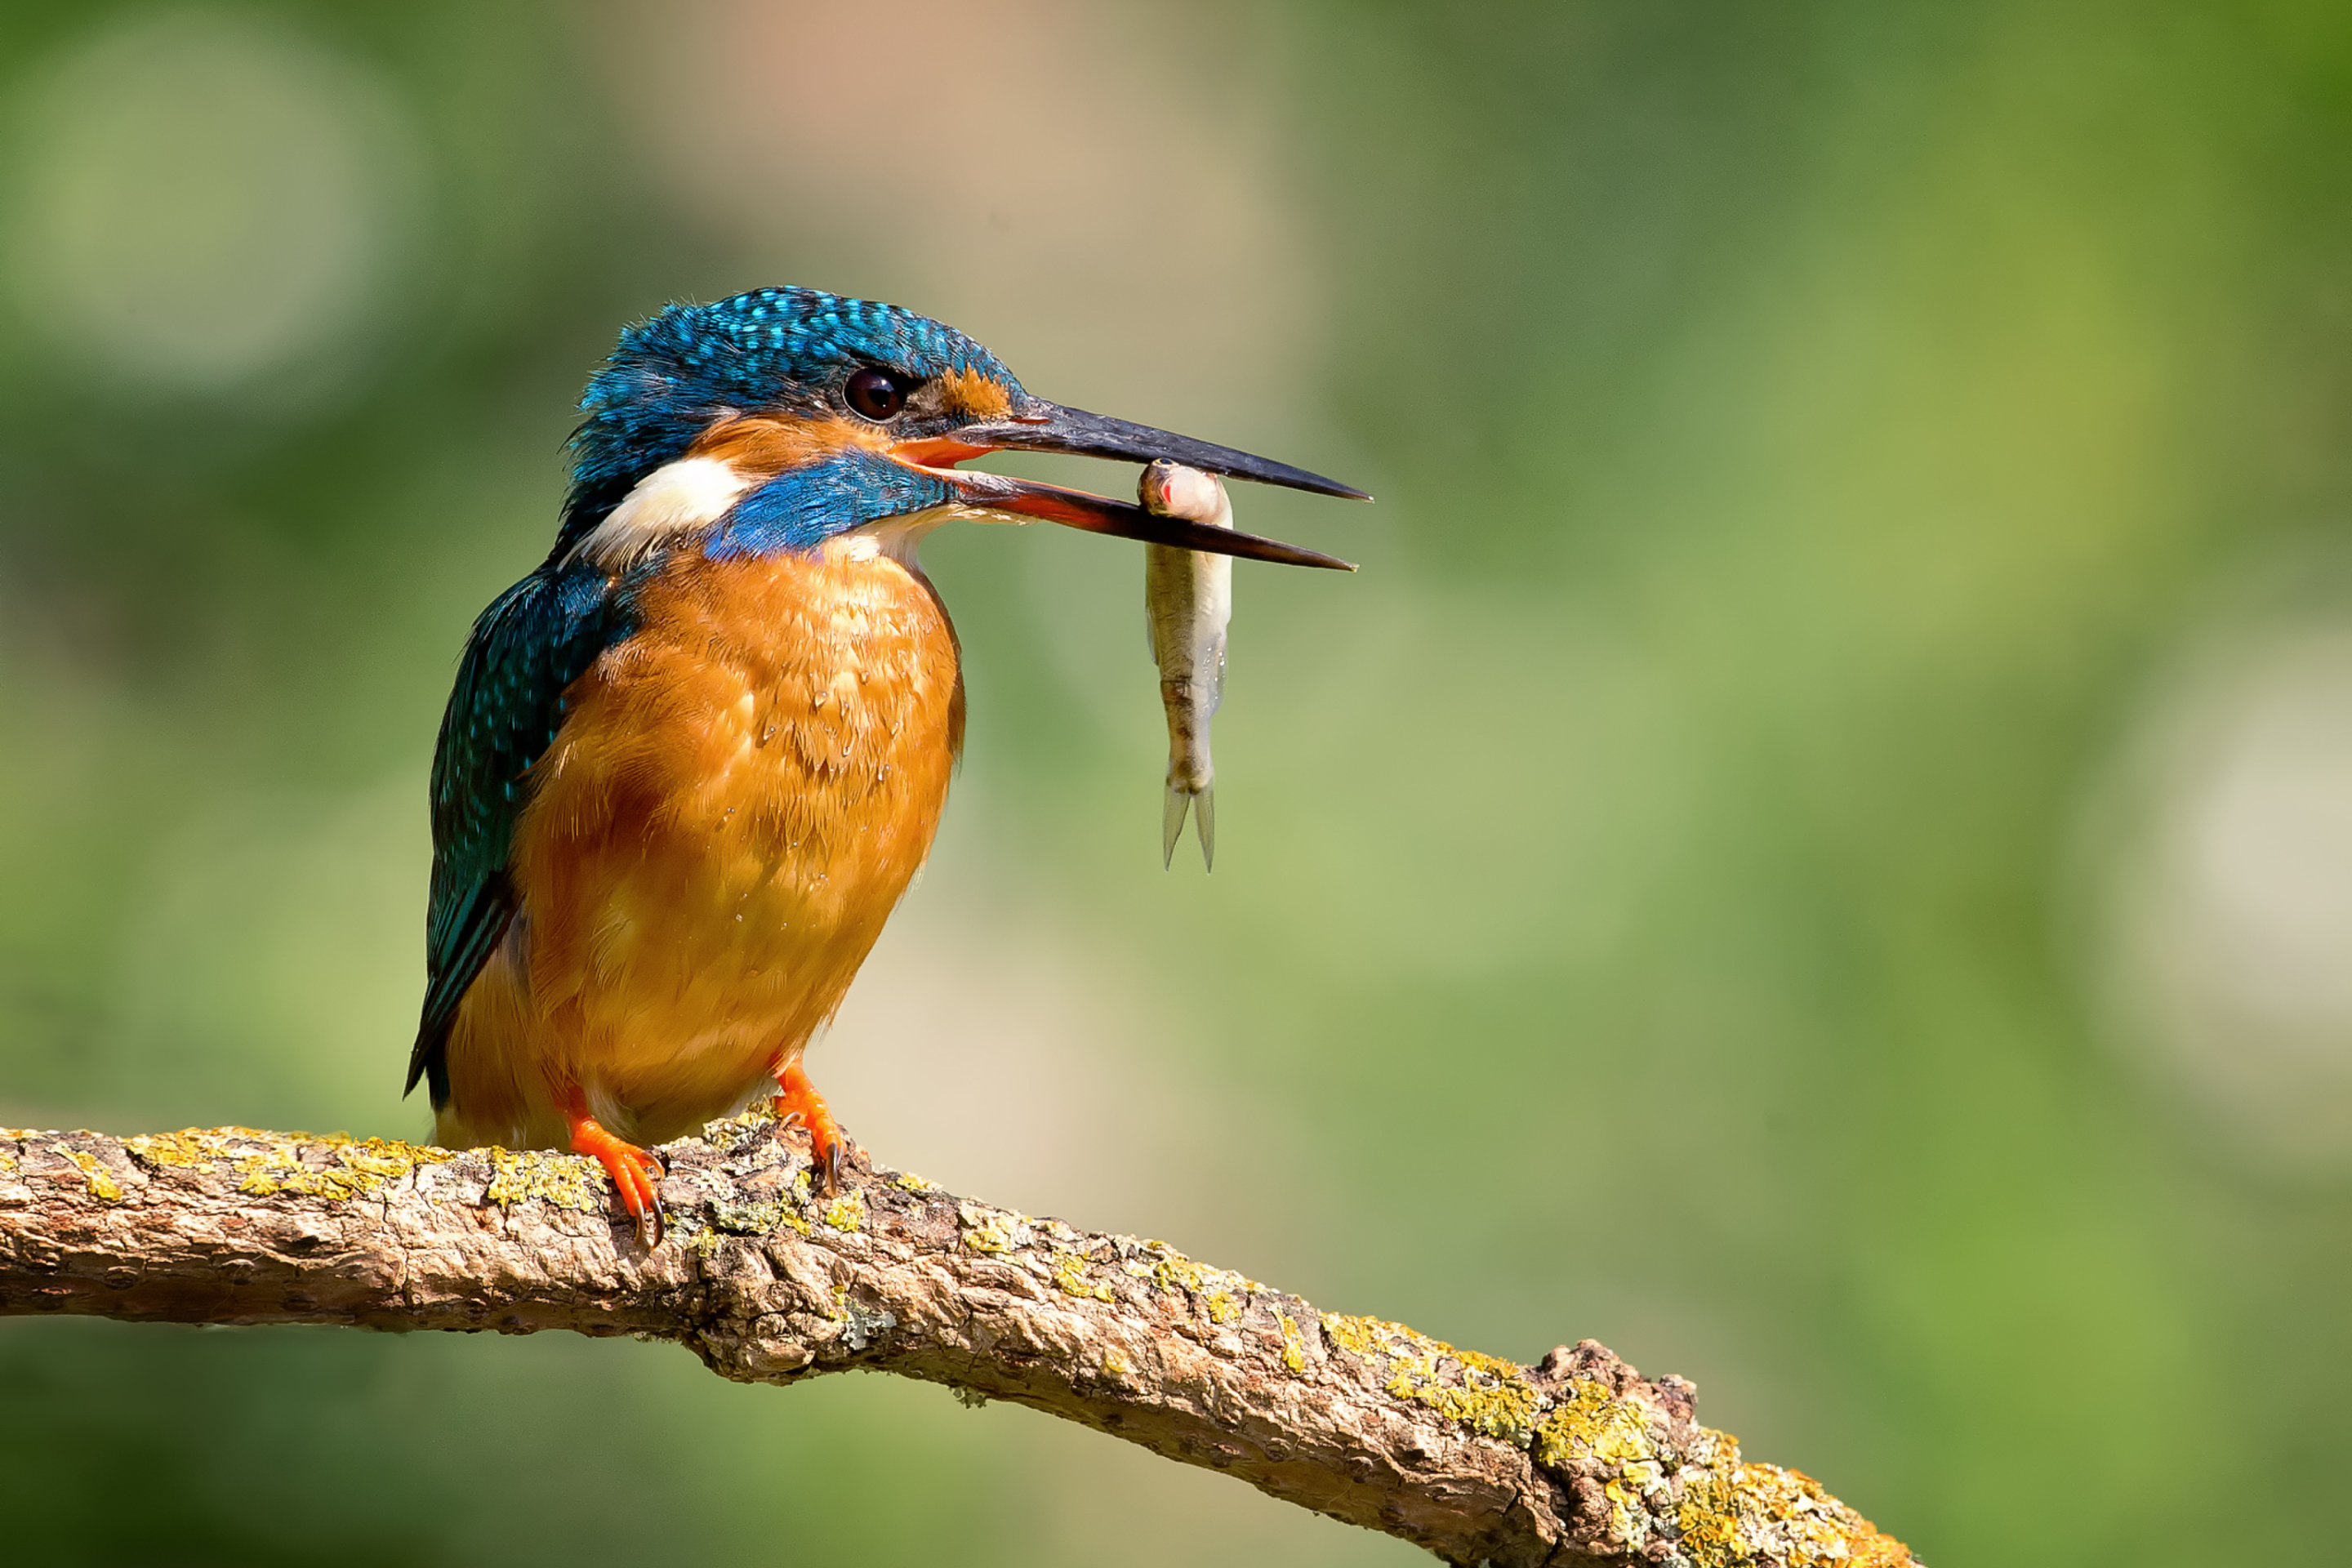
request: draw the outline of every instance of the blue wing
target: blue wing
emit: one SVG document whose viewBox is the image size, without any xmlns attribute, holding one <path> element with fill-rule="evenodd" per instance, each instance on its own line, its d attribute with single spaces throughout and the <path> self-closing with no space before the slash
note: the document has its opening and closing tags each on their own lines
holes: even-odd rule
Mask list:
<svg viewBox="0 0 2352 1568">
<path fill-rule="evenodd" d="M 432 779 L 432 822 L 435 849 L 427 923 L 427 983 L 420 1026 L 409 1062 L 406 1090 L 427 1078 L 435 1107 L 445 1105 L 449 1093 L 445 1052 L 449 1030 L 464 995 L 504 935 L 516 906 L 508 868 L 513 828 L 526 798 L 530 770 L 551 745 L 564 719 L 567 690 L 604 651 L 635 630 L 627 595 L 601 570 L 561 571 L 550 564 L 508 590 L 483 613 L 473 628 L 440 729 Z"/>
</svg>

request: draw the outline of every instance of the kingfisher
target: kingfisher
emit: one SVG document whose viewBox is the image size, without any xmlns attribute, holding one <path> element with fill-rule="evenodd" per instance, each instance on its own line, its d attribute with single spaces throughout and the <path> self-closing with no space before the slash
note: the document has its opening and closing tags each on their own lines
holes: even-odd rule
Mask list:
<svg viewBox="0 0 2352 1568">
<path fill-rule="evenodd" d="M 943 323 L 887 304 L 785 286 L 670 307 L 627 327 L 581 396 L 570 484 L 551 552 L 474 623 L 439 731 L 430 788 L 434 853 L 427 921 L 427 984 L 405 1085 L 428 1084 L 437 1144 L 571 1150 L 598 1159 L 646 1246 L 661 1241 L 658 1144 L 770 1094 L 778 1118 L 804 1127 L 819 1182 L 835 1191 L 848 1142 L 803 1062 L 930 848 L 963 738 L 965 701 L 956 631 L 917 558 L 919 541 L 949 521 L 1050 521 L 1107 535 L 1290 564 L 1349 569 L 1329 555 L 1062 487 L 959 466 L 998 449 L 1044 451 L 1189 468 L 1338 497 L 1369 499 L 1353 487 L 1238 450 L 1055 404 L 1030 394 L 989 350 Z"/>
</svg>

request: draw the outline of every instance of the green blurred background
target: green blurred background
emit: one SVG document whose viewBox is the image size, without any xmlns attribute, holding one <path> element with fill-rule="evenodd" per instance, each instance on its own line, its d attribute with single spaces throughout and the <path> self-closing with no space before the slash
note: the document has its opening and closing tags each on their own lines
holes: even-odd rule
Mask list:
<svg viewBox="0 0 2352 1568">
<path fill-rule="evenodd" d="M 1243 522 L 1362 560 L 1356 579 L 1243 566 L 1223 715 L 1219 870 L 1157 864 L 1162 742 L 1132 547 L 1052 530 L 949 530 L 927 552 L 969 656 L 971 748 L 934 858 L 813 1064 L 846 1122 L 886 1161 L 1026 1210 L 1154 1236 L 1311 1297 L 1522 1360 L 1585 1334 L 1700 1384 L 1702 1416 L 1814 1475 L 1939 1565 L 2322 1562 L 2341 1547 L 2334 1489 L 2352 1455 L 2352 11 L 2325 2 L 1232 5 L 373 3 L 136 7 L 10 0 L 0 39 L 0 1122 L 130 1131 L 228 1121 L 419 1136 L 426 1113 L 395 1093 L 419 991 L 430 738 L 471 615 L 544 552 L 576 389 L 621 323 L 667 300 L 787 280 L 895 300 L 970 330 L 1045 395 L 1277 454 L 1376 490 L 1373 509 L 1249 490 Z M 656 1345 L 0 1321 L 0 1506 L 11 1554 L 58 1563 L 529 1563 L 590 1561 L 1404 1563 L 1412 1552 L 1026 1412 L 877 1377 L 740 1389 Z"/>
</svg>

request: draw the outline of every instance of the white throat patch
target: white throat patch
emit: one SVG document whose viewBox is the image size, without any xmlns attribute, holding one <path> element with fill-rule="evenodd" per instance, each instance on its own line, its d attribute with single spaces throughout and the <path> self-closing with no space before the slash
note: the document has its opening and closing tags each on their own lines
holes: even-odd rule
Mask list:
<svg viewBox="0 0 2352 1568">
<path fill-rule="evenodd" d="M 669 537 L 702 529 L 719 521 L 753 485 L 754 480 L 723 460 L 711 458 L 688 458 L 669 463 L 647 475 L 569 553 L 567 563 L 584 560 L 611 572 L 624 570 Z"/>
</svg>

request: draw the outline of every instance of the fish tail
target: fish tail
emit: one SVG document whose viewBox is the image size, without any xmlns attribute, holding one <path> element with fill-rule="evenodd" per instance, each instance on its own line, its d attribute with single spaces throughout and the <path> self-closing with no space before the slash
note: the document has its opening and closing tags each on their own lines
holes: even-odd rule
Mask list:
<svg viewBox="0 0 2352 1568">
<path fill-rule="evenodd" d="M 1181 837 L 1188 808 L 1193 797 L 1181 785 L 1171 780 L 1167 785 L 1163 806 L 1163 869 L 1172 868 L 1173 848 Z"/>
<path fill-rule="evenodd" d="M 1214 841 L 1213 784 L 1202 788 L 1197 798 L 1197 808 L 1194 818 L 1196 833 L 1202 850 L 1205 871 L 1213 872 Z"/>
</svg>

